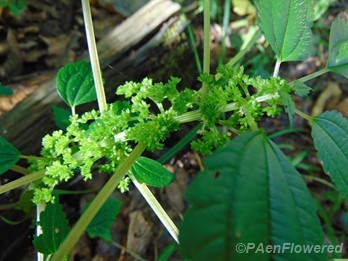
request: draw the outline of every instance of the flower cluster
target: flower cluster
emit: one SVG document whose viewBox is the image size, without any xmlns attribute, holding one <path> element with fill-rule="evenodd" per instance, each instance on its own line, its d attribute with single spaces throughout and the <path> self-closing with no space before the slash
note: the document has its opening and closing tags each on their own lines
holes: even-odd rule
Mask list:
<svg viewBox="0 0 348 261">
<path fill-rule="evenodd" d="M 31 168 L 34 171 L 45 169 L 45 175 L 42 179 L 42 183 L 37 185 L 34 194 L 35 203 L 53 201 L 52 191 L 58 183 L 68 181 L 78 173 L 82 175 L 85 180 L 92 178 L 92 170 L 98 170 L 102 172 L 113 173 L 122 161 L 128 156 L 132 149 L 131 143 L 144 143 L 149 151 L 156 151 L 163 147 L 162 142 L 168 138 L 170 133 L 178 129 L 180 123 L 178 117 L 198 111 L 201 118 L 189 119 L 203 121 L 203 126 L 199 133 L 201 137 L 192 143 L 192 148 L 205 155 L 226 144 L 230 139 L 233 132 L 238 134 L 250 129 L 257 128 L 256 122 L 265 114 L 269 116 L 276 116 L 281 110 L 280 106 L 288 106 L 290 94 L 294 89 L 285 81 L 278 78 L 273 78 L 266 80 L 259 77 L 252 78 L 245 74 L 242 67 L 235 69 L 224 66 L 220 66 L 216 75 L 203 74 L 199 79 L 209 86 L 209 91 L 205 93 L 188 89 L 180 91 L 176 88 L 180 78 L 171 77 L 167 83 L 153 83 L 151 79 L 145 78 L 141 83 L 128 82 L 118 88 L 117 94 L 125 96 L 130 101 L 119 101 L 109 105 L 108 109 L 101 114 L 94 110 L 86 113 L 79 117 L 75 116 L 70 118 L 71 123 L 66 132 L 58 131 L 44 137 L 43 141 L 42 158 L 33 162 Z M 126 191 L 130 179 L 125 179 L 120 185 L 121 191 Z"/>
<path fill-rule="evenodd" d="M 162 143 L 169 135 L 173 131 L 179 127 L 179 123 L 175 120 L 175 116 L 185 112 L 193 106 L 195 98 L 195 92 L 191 90 L 180 92 L 175 88 L 181 79 L 172 77 L 167 84 L 158 83 L 154 84 L 150 79 L 145 79 L 140 83 L 128 82 L 117 90 L 117 94 L 124 94 L 127 98 L 131 98 L 131 102 L 119 101 L 109 105 L 108 109 L 101 114 L 95 110 L 85 113 L 80 117 L 76 116 L 70 117 L 71 123 L 64 134 L 61 130 L 45 136 L 42 142 L 43 148 L 41 152 L 42 159 L 33 161 L 31 165 L 31 171 L 46 170 L 41 183 L 36 185 L 33 202 L 37 203 L 53 201 L 52 191 L 58 183 L 68 181 L 79 173 L 87 180 L 92 178 L 92 170 L 97 169 L 101 172 L 113 173 L 122 161 L 128 156 L 132 149 L 130 143 L 133 142 L 144 143 L 149 151 L 154 151 L 163 147 Z M 129 180 L 125 179 L 121 184 L 121 190 L 126 191 Z M 152 107 L 155 103 L 160 113 L 155 113 Z"/>
<path fill-rule="evenodd" d="M 239 134 L 253 127 L 256 123 L 264 114 L 273 117 L 279 114 L 282 110 L 281 106 L 285 106 L 283 97 L 288 97 L 293 90 L 287 82 L 279 78 L 263 79 L 260 77 L 252 78 L 245 74 L 243 67 L 233 69 L 225 65 L 221 65 L 217 70 L 217 75 L 204 74 L 200 76 L 199 81 L 206 83 L 209 87 L 209 92 L 199 97 L 198 104 L 202 115 L 203 127 L 200 131 L 202 137 L 192 143 L 193 149 L 199 151 L 204 155 L 212 153 L 213 150 L 226 144 L 229 140 L 233 132 Z M 224 127 L 218 129 L 217 124 Z M 226 109 L 229 103 L 230 109 Z M 224 111 L 231 111 L 225 114 Z"/>
</svg>

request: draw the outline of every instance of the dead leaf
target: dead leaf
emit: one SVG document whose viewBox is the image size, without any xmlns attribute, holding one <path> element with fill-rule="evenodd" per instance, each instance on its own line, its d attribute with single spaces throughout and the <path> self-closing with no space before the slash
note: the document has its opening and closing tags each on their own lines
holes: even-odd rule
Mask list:
<svg viewBox="0 0 348 261">
<path fill-rule="evenodd" d="M 170 203 L 175 210 L 180 213 L 183 213 L 185 209 L 184 195 L 188 182 L 188 175 L 185 169 L 181 168 L 178 168 L 175 172 L 175 179 L 173 183 L 166 187 L 165 186 L 165 191 L 167 195 L 167 197 Z"/>
<path fill-rule="evenodd" d="M 56 37 L 49 37 L 41 36 L 40 34 L 39 38 L 43 40 L 42 41 L 46 43 L 48 47 L 48 51 L 47 51 L 49 55 L 59 55 L 65 53 L 70 39 L 70 35 L 68 34 L 64 34 Z"/>
<path fill-rule="evenodd" d="M 321 114 L 326 108 L 329 109 L 334 109 L 337 105 L 339 101 L 342 94 L 342 91 L 337 83 L 333 82 L 329 82 L 316 101 L 312 110 L 311 115 L 314 116 Z"/>
<path fill-rule="evenodd" d="M 144 217 L 142 212 L 140 211 L 135 211 L 129 214 L 130 223 L 128 229 L 127 239 L 127 243 L 126 247 L 128 251 L 133 252 L 141 256 L 145 255 L 148 246 L 151 241 L 152 233 L 153 235 L 152 228 L 152 224 L 147 221 Z"/>
<path fill-rule="evenodd" d="M 248 0 L 232 0 L 233 7 L 233 11 L 240 16 L 244 16 L 247 15 L 248 17 L 248 21 L 249 19 L 251 20 L 256 17 L 256 9 L 254 5 Z"/>
<path fill-rule="evenodd" d="M 337 110 L 341 112 L 345 117 L 348 117 L 348 97 L 347 97 L 339 103 L 336 108 L 337 108 Z"/>
</svg>

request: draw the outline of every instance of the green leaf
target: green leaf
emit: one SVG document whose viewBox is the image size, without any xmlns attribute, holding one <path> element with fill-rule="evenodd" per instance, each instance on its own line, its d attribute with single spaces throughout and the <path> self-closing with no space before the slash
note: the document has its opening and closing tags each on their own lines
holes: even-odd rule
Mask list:
<svg viewBox="0 0 348 261">
<path fill-rule="evenodd" d="M 18 206 L 26 215 L 26 216 L 31 218 L 35 217 L 35 205 L 32 200 L 34 195 L 34 190 L 30 189 L 32 188 L 27 187 L 21 194 L 18 204 Z"/>
<path fill-rule="evenodd" d="M 342 19 L 337 19 L 332 22 L 330 33 L 329 46 L 329 52 L 327 66 L 328 69 L 333 72 L 344 76 L 348 79 L 348 22 Z"/>
<path fill-rule="evenodd" d="M 2 83 L 0 83 L 0 96 L 8 96 L 13 95 L 13 90 L 9 88 L 2 85 Z"/>
<path fill-rule="evenodd" d="M 293 61 L 302 60 L 309 56 L 312 43 L 312 34 L 311 29 L 312 23 L 310 11 L 312 7 L 309 0 L 257 0 L 255 3 L 258 10 L 258 14 L 260 21 L 260 26 L 264 33 L 265 37 L 276 54 L 279 61 Z"/>
<path fill-rule="evenodd" d="M 0 135 L 0 174 L 2 174 L 12 167 L 12 166 L 16 164 L 20 158 L 20 152 L 8 142 L 3 138 Z"/>
<path fill-rule="evenodd" d="M 115 220 L 117 215 L 119 212 L 122 204 L 121 200 L 116 200 L 110 199 L 108 200 L 107 200 L 88 226 L 86 230 L 86 231 L 91 238 L 98 237 L 102 238 L 108 241 L 112 241 L 111 235 L 110 232 L 111 227 Z M 85 208 L 86 209 L 91 204 L 87 204 Z"/>
<path fill-rule="evenodd" d="M 290 128 L 293 128 L 293 118 L 295 107 L 295 105 L 291 95 L 287 93 L 283 92 L 282 94 L 281 92 L 281 97 L 282 103 L 284 107 L 286 112 L 287 112 L 290 124 Z"/>
<path fill-rule="evenodd" d="M 158 162 L 148 158 L 143 157 L 139 157 L 137 161 L 132 165 L 131 171 L 134 176 L 138 182 L 148 184 L 146 185 L 158 187 L 163 187 L 171 184 L 175 176 L 165 168 Z"/>
<path fill-rule="evenodd" d="M 67 235 L 69 231 L 68 221 L 63 210 L 61 205 L 57 201 L 53 204 L 47 204 L 46 208 L 40 215 L 40 219 L 39 224 L 42 229 L 42 234 L 38 236 L 34 236 L 33 244 L 38 252 L 48 255 L 55 253 Z"/>
<path fill-rule="evenodd" d="M 312 88 L 308 86 L 304 83 L 301 82 L 297 80 L 296 80 L 292 82 L 291 81 L 290 85 L 293 90 L 294 90 L 295 94 L 299 96 L 304 97 L 308 96 L 309 92 L 312 91 Z"/>
<path fill-rule="evenodd" d="M 156 261 L 165 261 L 170 260 L 170 257 L 174 254 L 177 249 L 177 244 L 175 243 L 173 243 L 171 244 L 165 248 L 157 259 Z"/>
<path fill-rule="evenodd" d="M 326 111 L 312 119 L 312 130 L 311 134 L 313 138 L 315 147 L 318 152 L 318 156 L 323 165 L 324 171 L 329 174 L 332 180 L 335 184 L 338 190 L 348 199 L 348 120 L 342 116 L 338 111 Z"/>
<path fill-rule="evenodd" d="M 70 125 L 70 121 L 69 118 L 71 115 L 70 111 L 60 107 L 54 105 L 53 108 L 53 114 L 55 123 L 60 129 L 65 130 Z"/>
<path fill-rule="evenodd" d="M 316 206 L 301 176 L 277 146 L 260 132 L 251 132 L 233 139 L 230 144 L 219 150 L 205 160 L 205 171 L 199 175 L 187 191 L 186 198 L 190 204 L 180 228 L 179 241 L 179 248 L 184 257 L 194 260 L 290 260 L 326 260 L 324 253 L 299 253 L 295 255 L 289 251 L 282 253 L 256 253 L 255 248 L 247 253 L 239 254 L 236 250 L 236 245 L 242 243 L 251 248 L 255 246 L 280 245 L 284 243 L 299 245 L 323 245 L 324 237 L 320 223 L 316 213 Z"/>
<path fill-rule="evenodd" d="M 314 3 L 314 8 L 313 21 L 319 20 L 325 13 L 331 5 L 335 4 L 338 1 L 336 0 L 315 0 Z"/>
<path fill-rule="evenodd" d="M 90 63 L 84 61 L 80 61 L 80 62 L 68 64 L 60 69 L 57 74 L 57 89 L 59 94 L 62 98 L 69 106 L 74 107 L 97 99 L 96 93 L 94 85 L 93 76 L 91 68 Z"/>
<path fill-rule="evenodd" d="M 9 7 L 11 13 L 16 16 L 20 16 L 21 12 L 26 6 L 25 2 L 22 0 L 1 0 L 0 3 L 0 7 Z"/>
</svg>

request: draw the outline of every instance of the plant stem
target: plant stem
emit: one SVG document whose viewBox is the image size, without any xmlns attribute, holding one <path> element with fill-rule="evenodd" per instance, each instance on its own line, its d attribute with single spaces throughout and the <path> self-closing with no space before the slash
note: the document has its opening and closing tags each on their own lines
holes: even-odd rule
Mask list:
<svg viewBox="0 0 348 261">
<path fill-rule="evenodd" d="M 163 164 L 168 161 L 184 148 L 187 144 L 193 140 L 196 135 L 198 130 L 201 128 L 202 128 L 202 124 L 200 123 L 192 129 L 177 143 L 164 154 L 157 160 L 159 163 Z"/>
<path fill-rule="evenodd" d="M 195 61 L 199 74 L 202 74 L 202 67 L 200 59 L 198 52 L 196 43 L 192 28 L 191 24 L 184 9 L 182 1 L 179 1 L 181 13 L 182 13 L 187 23 L 187 29 L 188 35 L 192 49 L 194 55 Z"/>
<path fill-rule="evenodd" d="M 123 251 L 127 253 L 135 259 L 133 260 L 140 261 L 147 261 L 147 260 L 138 255 L 134 252 L 128 249 L 122 245 L 117 242 L 113 241 L 110 243 L 114 246 L 115 246 Z"/>
<path fill-rule="evenodd" d="M 131 180 L 150 206 L 162 223 L 173 238 L 177 243 L 179 243 L 178 238 L 179 231 L 172 220 L 170 218 L 152 193 L 147 186 L 138 182 L 137 181 L 133 175 L 130 175 Z"/>
<path fill-rule="evenodd" d="M 25 176 L 8 183 L 0 186 L 0 194 L 2 194 L 8 191 L 16 188 L 31 182 L 39 179 L 43 177 L 45 172 L 44 170 L 40 170 L 40 171 Z"/>
<path fill-rule="evenodd" d="M 72 116 L 75 116 L 76 114 L 75 106 L 71 106 L 71 110 Z"/>
<path fill-rule="evenodd" d="M 209 74 L 210 72 L 210 0 L 204 0 L 204 36 L 203 57 L 203 73 Z M 203 95 L 204 95 L 209 92 L 209 87 L 207 83 L 204 82 L 202 88 Z"/>
<path fill-rule="evenodd" d="M 32 156 L 24 155 L 20 155 L 20 158 L 28 160 L 41 160 L 45 158 L 42 157 Z"/>
<path fill-rule="evenodd" d="M 259 29 L 255 29 L 251 37 L 244 42 L 239 52 L 229 61 L 227 65 L 230 67 L 233 67 L 250 49 L 257 41 L 260 37 L 261 36 L 261 32 Z M 245 42 L 247 44 L 244 46 Z"/>
<path fill-rule="evenodd" d="M 275 66 L 274 70 L 273 77 L 277 77 L 279 75 L 279 71 L 281 63 L 281 61 L 279 60 L 277 60 Z"/>
<path fill-rule="evenodd" d="M 258 126 L 254 119 L 251 115 L 249 111 L 244 108 L 243 109 L 244 112 L 248 123 L 251 128 L 251 130 L 256 131 L 258 130 Z"/>
<path fill-rule="evenodd" d="M 41 212 L 45 210 L 46 205 L 45 203 L 41 203 L 36 206 L 36 220 L 38 224 L 40 221 L 40 216 Z M 36 228 L 36 235 L 38 236 L 42 234 L 42 227 L 39 225 L 37 225 Z M 42 253 L 38 252 L 37 253 L 37 261 L 44 261 L 44 255 Z"/>
<path fill-rule="evenodd" d="M 231 0 L 225 0 L 224 9 L 223 22 L 222 33 L 221 48 L 219 60 L 219 64 L 223 64 L 226 53 L 226 39 L 227 33 L 230 17 L 230 10 Z"/>
<path fill-rule="evenodd" d="M 200 120 L 202 117 L 202 115 L 199 109 L 197 110 L 191 111 L 175 117 L 175 120 L 179 122 L 180 124 Z M 227 112 L 238 109 L 238 107 L 237 103 L 233 102 L 235 103 L 230 103 L 228 104 L 224 107 L 220 109 L 221 113 L 226 112 Z M 266 101 L 270 99 L 275 98 L 275 95 L 272 95 L 268 94 L 266 95 L 260 96 L 255 99 L 257 102 L 261 102 Z"/>
<path fill-rule="evenodd" d="M 53 257 L 52 261 L 61 261 L 71 250 L 79 239 L 82 234 L 94 217 L 98 212 L 112 193 L 115 190 L 119 183 L 129 170 L 133 164 L 143 152 L 146 148 L 146 146 L 142 144 L 138 144 L 134 149 L 127 159 L 120 165 L 115 173 L 104 186 L 95 198 L 87 209 L 82 215 L 75 225 L 71 230 L 66 238 L 56 253 Z"/>
<path fill-rule="evenodd" d="M 88 46 L 93 75 L 97 96 L 99 109 L 101 113 L 107 109 L 107 105 L 106 100 L 103 83 L 101 73 L 98 56 L 94 33 L 92 20 L 90 8 L 89 0 L 81 0 L 82 4 L 83 15 L 85 24 L 86 34 Z"/>
<path fill-rule="evenodd" d="M 330 182 L 318 177 L 306 175 L 302 175 L 305 180 L 311 182 L 315 181 L 324 185 L 325 185 L 330 188 L 334 190 L 335 190 L 335 186 L 331 183 Z"/>
<path fill-rule="evenodd" d="M 325 69 L 322 69 L 318 71 L 301 78 L 296 81 L 298 81 L 303 83 L 315 78 L 330 71 L 328 68 L 323 68 Z"/>
<path fill-rule="evenodd" d="M 19 202 L 16 202 L 12 203 L 4 204 L 0 205 L 0 211 L 2 211 L 16 208 L 18 206 Z"/>
<path fill-rule="evenodd" d="M 12 170 L 18 173 L 25 175 L 29 174 L 29 171 L 27 169 L 22 167 L 18 165 L 15 165 L 11 167 L 11 171 Z"/>
<path fill-rule="evenodd" d="M 309 121 L 310 123 L 312 121 L 312 117 L 295 108 L 295 113 L 302 117 L 303 118 Z"/>
</svg>

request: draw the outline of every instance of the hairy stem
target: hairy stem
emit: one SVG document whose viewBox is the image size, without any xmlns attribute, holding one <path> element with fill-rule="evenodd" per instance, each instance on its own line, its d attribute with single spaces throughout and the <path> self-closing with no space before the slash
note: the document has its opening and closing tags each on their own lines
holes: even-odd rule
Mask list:
<svg viewBox="0 0 348 261">
<path fill-rule="evenodd" d="M 180 124 L 189 122 L 196 121 L 200 120 L 202 117 L 200 110 L 196 110 L 188 112 L 187 112 L 181 115 L 175 117 L 175 121 L 176 119 Z M 220 109 L 221 113 L 227 112 L 238 109 L 238 107 L 237 103 L 231 103 L 229 104 L 228 104 L 224 107 Z M 275 95 L 272 95 L 268 94 L 266 95 L 260 96 L 256 98 L 257 103 L 258 102 L 261 102 L 266 101 L 270 99 L 275 98 Z"/>
<path fill-rule="evenodd" d="M 41 160 L 45 158 L 42 157 L 33 156 L 27 155 L 20 155 L 20 158 L 28 160 Z"/>
<path fill-rule="evenodd" d="M 209 74 L 210 72 L 210 0 L 204 0 L 204 36 L 203 57 L 203 73 L 205 73 Z M 202 91 L 204 95 L 208 92 L 209 88 L 208 84 L 204 82 L 202 87 Z"/>
<path fill-rule="evenodd" d="M 22 186 L 31 182 L 39 179 L 43 177 L 45 172 L 44 170 L 41 170 L 32 174 L 27 175 L 21 178 L 15 180 L 6 184 L 0 186 L 0 194 L 2 194 L 6 192 L 16 188 Z"/>
<path fill-rule="evenodd" d="M 133 175 L 130 175 L 131 180 L 142 195 L 148 203 L 157 216 L 170 234 L 177 243 L 179 243 L 178 238 L 179 230 L 163 208 L 149 189 L 145 184 L 141 184 L 137 181 Z"/>
<path fill-rule="evenodd" d="M 75 116 L 76 114 L 75 106 L 71 106 L 71 110 L 72 116 Z"/>
<path fill-rule="evenodd" d="M 310 122 L 312 121 L 312 117 L 295 108 L 295 113 L 299 115 L 301 117 L 309 121 Z"/>
<path fill-rule="evenodd" d="M 101 113 L 108 108 L 107 107 L 105 93 L 100 68 L 98 55 L 97 50 L 94 33 L 92 20 L 90 8 L 89 0 L 81 0 L 82 4 L 83 15 L 85 24 L 86 34 L 88 46 L 93 75 L 97 96 L 99 109 Z"/>
<path fill-rule="evenodd" d="M 298 80 L 298 81 L 303 83 L 315 78 L 328 72 L 329 72 L 331 71 L 327 68 L 323 68 L 325 69 L 322 69 L 318 71 L 308 75 L 299 79 Z"/>
<path fill-rule="evenodd" d="M 143 152 L 146 148 L 146 146 L 142 144 L 138 144 L 134 149 L 127 159 L 120 165 L 115 173 L 104 186 L 95 198 L 87 209 L 82 215 L 75 225 L 71 230 L 59 249 L 53 257 L 52 261 L 61 261 L 71 250 L 77 242 L 89 224 L 112 193 L 116 188 L 121 180 L 126 175 L 133 164 Z"/>
<path fill-rule="evenodd" d="M 16 202 L 12 203 L 4 204 L 0 205 L 0 211 L 2 211 L 16 208 L 18 206 L 19 202 Z"/>
<path fill-rule="evenodd" d="M 45 209 L 46 205 L 45 203 L 41 203 L 36 206 L 36 220 L 39 224 L 40 220 L 40 215 Z M 36 235 L 38 236 L 42 234 L 42 227 L 39 225 L 37 225 L 36 228 Z M 37 261 L 44 261 L 44 254 L 37 252 Z"/>
<path fill-rule="evenodd" d="M 273 77 L 277 77 L 279 75 L 279 71 L 281 63 L 281 61 L 279 60 L 277 60 L 275 66 L 273 74 Z"/>
<path fill-rule="evenodd" d="M 18 165 L 15 165 L 11 167 L 11 170 L 24 175 L 30 174 L 29 173 L 28 169 L 22 167 Z"/>
<path fill-rule="evenodd" d="M 223 23 L 222 32 L 221 48 L 219 60 L 219 64 L 223 64 L 226 53 L 226 41 L 227 31 L 229 23 L 230 17 L 230 12 L 231 0 L 225 0 L 224 9 Z"/>
</svg>

